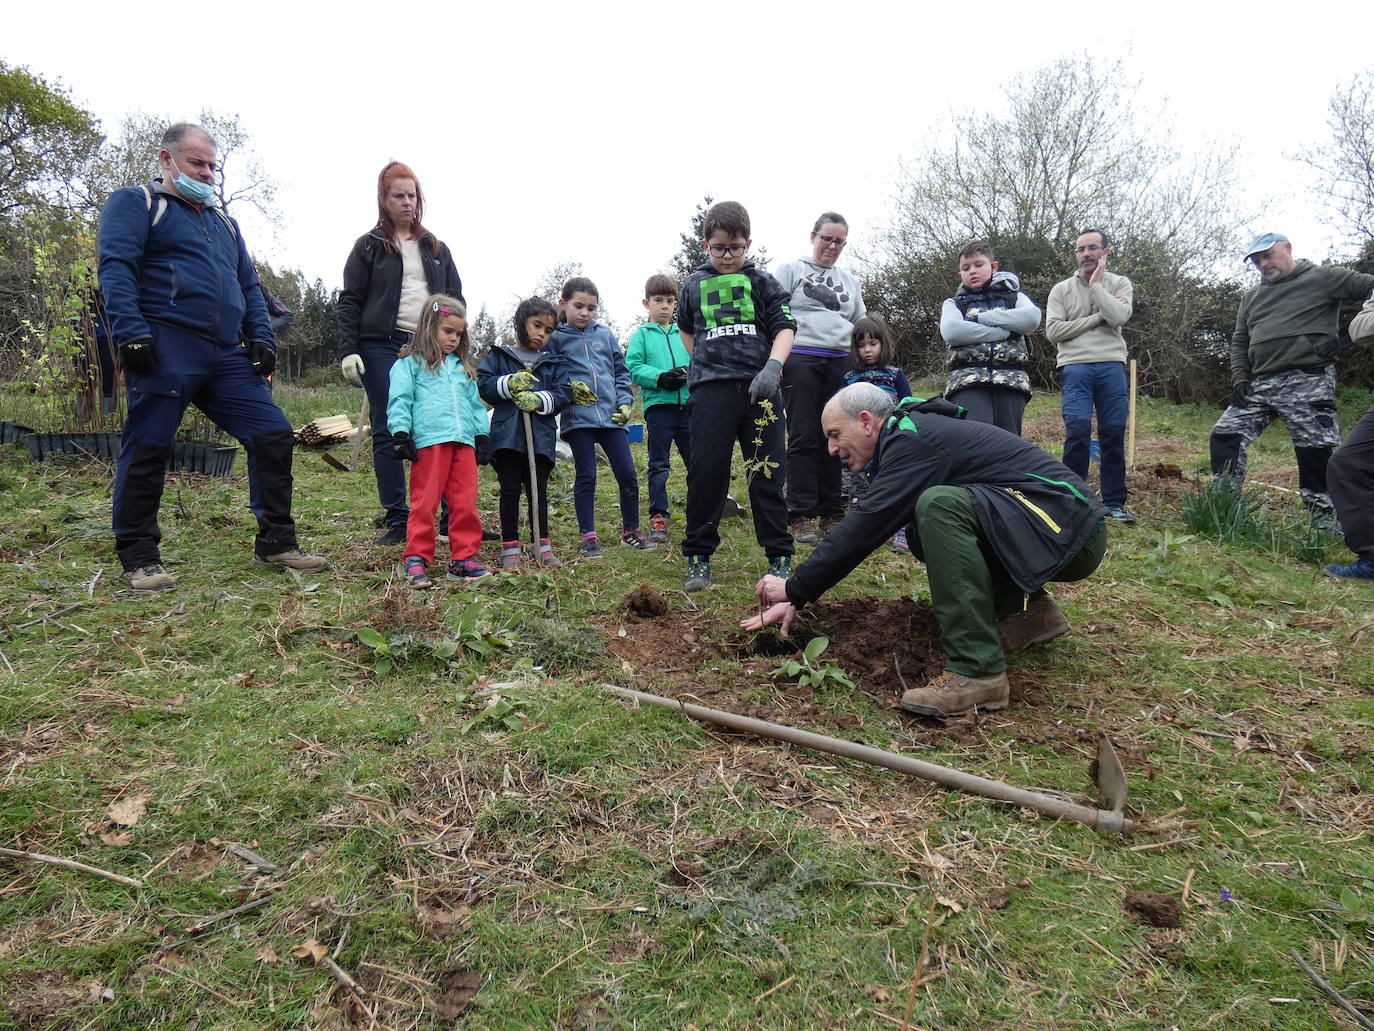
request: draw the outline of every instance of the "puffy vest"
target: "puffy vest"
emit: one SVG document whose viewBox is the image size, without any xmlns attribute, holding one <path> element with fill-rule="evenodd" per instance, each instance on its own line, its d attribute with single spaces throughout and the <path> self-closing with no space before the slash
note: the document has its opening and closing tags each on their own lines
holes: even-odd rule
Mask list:
<svg viewBox="0 0 1374 1031">
<path fill-rule="evenodd" d="M 947 378 L 946 393 L 972 386 L 985 385 L 1004 387 L 1017 390 L 1029 397 L 1031 392 L 1026 366 L 1029 357 L 1028 344 L 1024 336 L 1014 333 L 1002 341 L 977 343 L 948 348 L 949 373 Z M 1003 282 L 990 282 L 978 291 L 961 291 L 952 298 L 966 319 L 972 314 L 991 309 L 1010 309 L 1016 307 L 1018 292 Z"/>
</svg>

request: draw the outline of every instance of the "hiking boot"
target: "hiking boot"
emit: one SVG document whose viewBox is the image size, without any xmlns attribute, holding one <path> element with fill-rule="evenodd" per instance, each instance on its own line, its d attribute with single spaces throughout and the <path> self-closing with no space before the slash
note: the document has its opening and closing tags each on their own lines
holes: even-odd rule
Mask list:
<svg viewBox="0 0 1374 1031">
<path fill-rule="evenodd" d="M 523 560 L 522 548 L 519 543 L 508 543 L 503 545 L 501 553 L 501 571 L 512 571 L 519 568 Z"/>
<path fill-rule="evenodd" d="M 1006 673 L 1001 672 L 984 677 L 972 677 L 945 670 L 925 687 L 909 689 L 903 695 L 900 703 L 901 709 L 918 714 L 943 718 L 966 714 L 976 709 L 990 711 L 1005 708 L 1009 699 L 1009 686 Z"/>
<path fill-rule="evenodd" d="M 255 566 L 272 566 L 289 568 L 304 572 L 315 572 L 326 568 L 330 565 L 324 557 L 303 552 L 299 547 L 268 555 L 261 555 L 255 552 L 252 561 Z"/>
<path fill-rule="evenodd" d="M 1048 642 L 1068 632 L 1070 628 L 1069 622 L 1054 600 L 1042 591 L 1030 596 L 1023 611 L 1012 613 L 998 622 L 997 627 L 1005 653 L 1012 655 L 1034 646 Z"/>
<path fill-rule="evenodd" d="M 1125 524 L 1134 524 L 1136 521 L 1136 516 L 1128 511 L 1124 506 L 1120 505 L 1109 506 L 1107 518 Z"/>
<path fill-rule="evenodd" d="M 798 517 L 790 521 L 789 527 L 795 543 L 805 545 L 814 545 L 819 541 L 814 521 L 806 517 Z"/>
<path fill-rule="evenodd" d="M 843 515 L 837 514 L 833 514 L 820 517 L 818 532 L 820 537 L 828 536 L 843 520 Z"/>
<path fill-rule="evenodd" d="M 461 580 L 474 580 L 483 578 L 491 575 L 490 570 L 480 564 L 474 555 L 468 558 L 451 560 L 448 566 L 447 574 L 450 579 Z"/>
<path fill-rule="evenodd" d="M 594 533 L 583 534 L 583 539 L 579 547 L 579 556 L 585 558 L 600 558 L 604 556 L 604 552 L 600 544 L 598 536 Z"/>
<path fill-rule="evenodd" d="M 1323 567 L 1323 571 L 1326 575 L 1338 579 L 1374 580 L 1374 561 L 1367 557 L 1363 557 L 1352 563 L 1342 564 L 1330 564 Z M 160 572 L 161 567 L 144 567 L 148 568 L 157 568 Z"/>
<path fill-rule="evenodd" d="M 407 556 L 404 561 L 404 571 L 407 587 L 420 590 L 428 589 L 433 585 L 427 573 L 427 564 L 421 556 Z"/>
<path fill-rule="evenodd" d="M 407 528 L 405 524 L 387 526 L 385 532 L 375 541 L 375 545 L 384 547 L 402 545 L 407 541 Z"/>
<path fill-rule="evenodd" d="M 782 555 L 772 557 L 769 561 L 767 575 L 774 576 L 785 580 L 789 578 L 792 571 L 792 556 Z"/>
<path fill-rule="evenodd" d="M 685 592 L 692 593 L 704 589 L 713 585 L 710 561 L 707 556 L 697 555 L 688 557 L 688 572 L 684 586 Z"/>
<path fill-rule="evenodd" d="M 641 551 L 645 551 L 656 550 L 657 545 L 641 535 L 638 529 L 624 531 L 621 536 L 621 543 Z"/>
<path fill-rule="evenodd" d="M 656 544 L 661 543 L 665 543 L 668 539 L 667 527 L 668 521 L 667 516 L 660 514 L 651 515 L 650 524 L 650 531 L 648 535 L 648 540 Z"/>
<path fill-rule="evenodd" d="M 129 585 L 134 591 L 150 593 L 173 589 L 176 584 L 175 577 L 166 571 L 161 564 L 153 563 L 125 571 L 123 575 Z"/>
<path fill-rule="evenodd" d="M 910 550 L 905 527 L 897 531 L 892 538 L 890 543 L 890 547 L 892 551 L 903 554 L 910 554 Z"/>
<path fill-rule="evenodd" d="M 539 554 L 539 561 L 541 565 L 547 568 L 561 567 L 564 563 L 555 555 L 551 547 L 547 546 L 541 546 Z"/>
</svg>

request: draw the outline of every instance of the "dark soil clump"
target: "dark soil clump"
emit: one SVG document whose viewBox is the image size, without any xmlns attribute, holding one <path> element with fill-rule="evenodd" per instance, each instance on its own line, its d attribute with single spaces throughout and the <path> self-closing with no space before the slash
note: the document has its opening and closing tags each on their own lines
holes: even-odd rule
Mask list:
<svg viewBox="0 0 1374 1031">
<path fill-rule="evenodd" d="M 1181 469 L 1176 465 L 1168 463 L 1157 463 L 1152 470 L 1156 478 L 1161 479 L 1184 480 L 1184 475 Z"/>
<path fill-rule="evenodd" d="M 1142 890 L 1131 892 L 1125 897 L 1124 906 L 1127 912 L 1136 922 L 1153 927 L 1172 928 L 1178 927 L 1180 922 L 1180 908 L 1178 902 L 1172 896 L 1155 892 Z"/>
<path fill-rule="evenodd" d="M 842 667 L 863 690 L 878 698 L 895 702 L 907 687 L 922 686 L 943 671 L 945 658 L 940 642 L 940 633 L 933 612 L 907 598 L 893 599 L 865 598 L 823 603 L 817 606 L 812 630 L 829 638 L 831 644 L 822 657 Z"/>
<path fill-rule="evenodd" d="M 668 610 L 667 602 L 660 594 L 647 584 L 643 584 L 631 591 L 625 600 L 625 606 L 630 613 L 646 619 L 657 619 L 667 614 Z"/>
</svg>

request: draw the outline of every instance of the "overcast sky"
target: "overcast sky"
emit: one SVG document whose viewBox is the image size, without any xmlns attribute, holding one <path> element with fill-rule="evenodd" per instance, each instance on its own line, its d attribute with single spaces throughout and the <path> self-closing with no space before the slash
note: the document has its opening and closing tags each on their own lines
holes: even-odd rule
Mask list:
<svg viewBox="0 0 1374 1031">
<path fill-rule="evenodd" d="M 1004 79 L 1078 53 L 1126 58 L 1153 99 L 1165 95 L 1183 147 L 1225 136 L 1241 143 L 1248 204 L 1263 214 L 1241 230 L 1276 229 L 1293 237 L 1296 254 L 1320 260 L 1335 242 L 1304 189 L 1312 177 L 1293 157 L 1324 141 L 1330 92 L 1374 61 L 1368 46 L 1368 4 L 1338 0 L 1307 11 L 1290 5 L 1213 3 L 903 5 L 873 2 L 689 4 L 547 3 L 289 5 L 252 2 L 143 8 L 78 2 L 9 6 L 0 57 L 62 84 L 112 132 L 127 111 L 191 118 L 203 108 L 239 117 L 277 181 L 286 226 L 277 234 L 237 209 L 251 249 L 261 258 L 337 286 L 351 243 L 374 223 L 376 173 L 393 157 L 415 168 L 427 196 L 426 224 L 451 246 L 473 314 L 484 301 L 495 315 L 505 310 L 557 262 L 580 261 L 623 330 L 637 321 L 643 279 L 666 264 L 702 195 L 741 200 L 753 215 L 753 238 L 777 263 L 801 254 L 817 213 L 837 209 L 851 221 L 851 262 L 887 221 L 898 160 L 915 157 L 950 110 L 997 102 Z"/>
</svg>

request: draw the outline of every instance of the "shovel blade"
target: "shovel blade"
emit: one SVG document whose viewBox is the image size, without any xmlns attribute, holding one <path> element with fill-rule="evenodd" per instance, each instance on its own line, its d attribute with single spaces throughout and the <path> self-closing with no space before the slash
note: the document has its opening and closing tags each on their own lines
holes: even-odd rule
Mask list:
<svg viewBox="0 0 1374 1031">
<path fill-rule="evenodd" d="M 1105 805 L 1111 811 L 1118 812 L 1122 810 L 1127 797 L 1127 787 L 1124 772 L 1114 748 L 1107 736 L 1103 735 L 1099 739 L 1095 772 L 1096 784 Z"/>
</svg>

